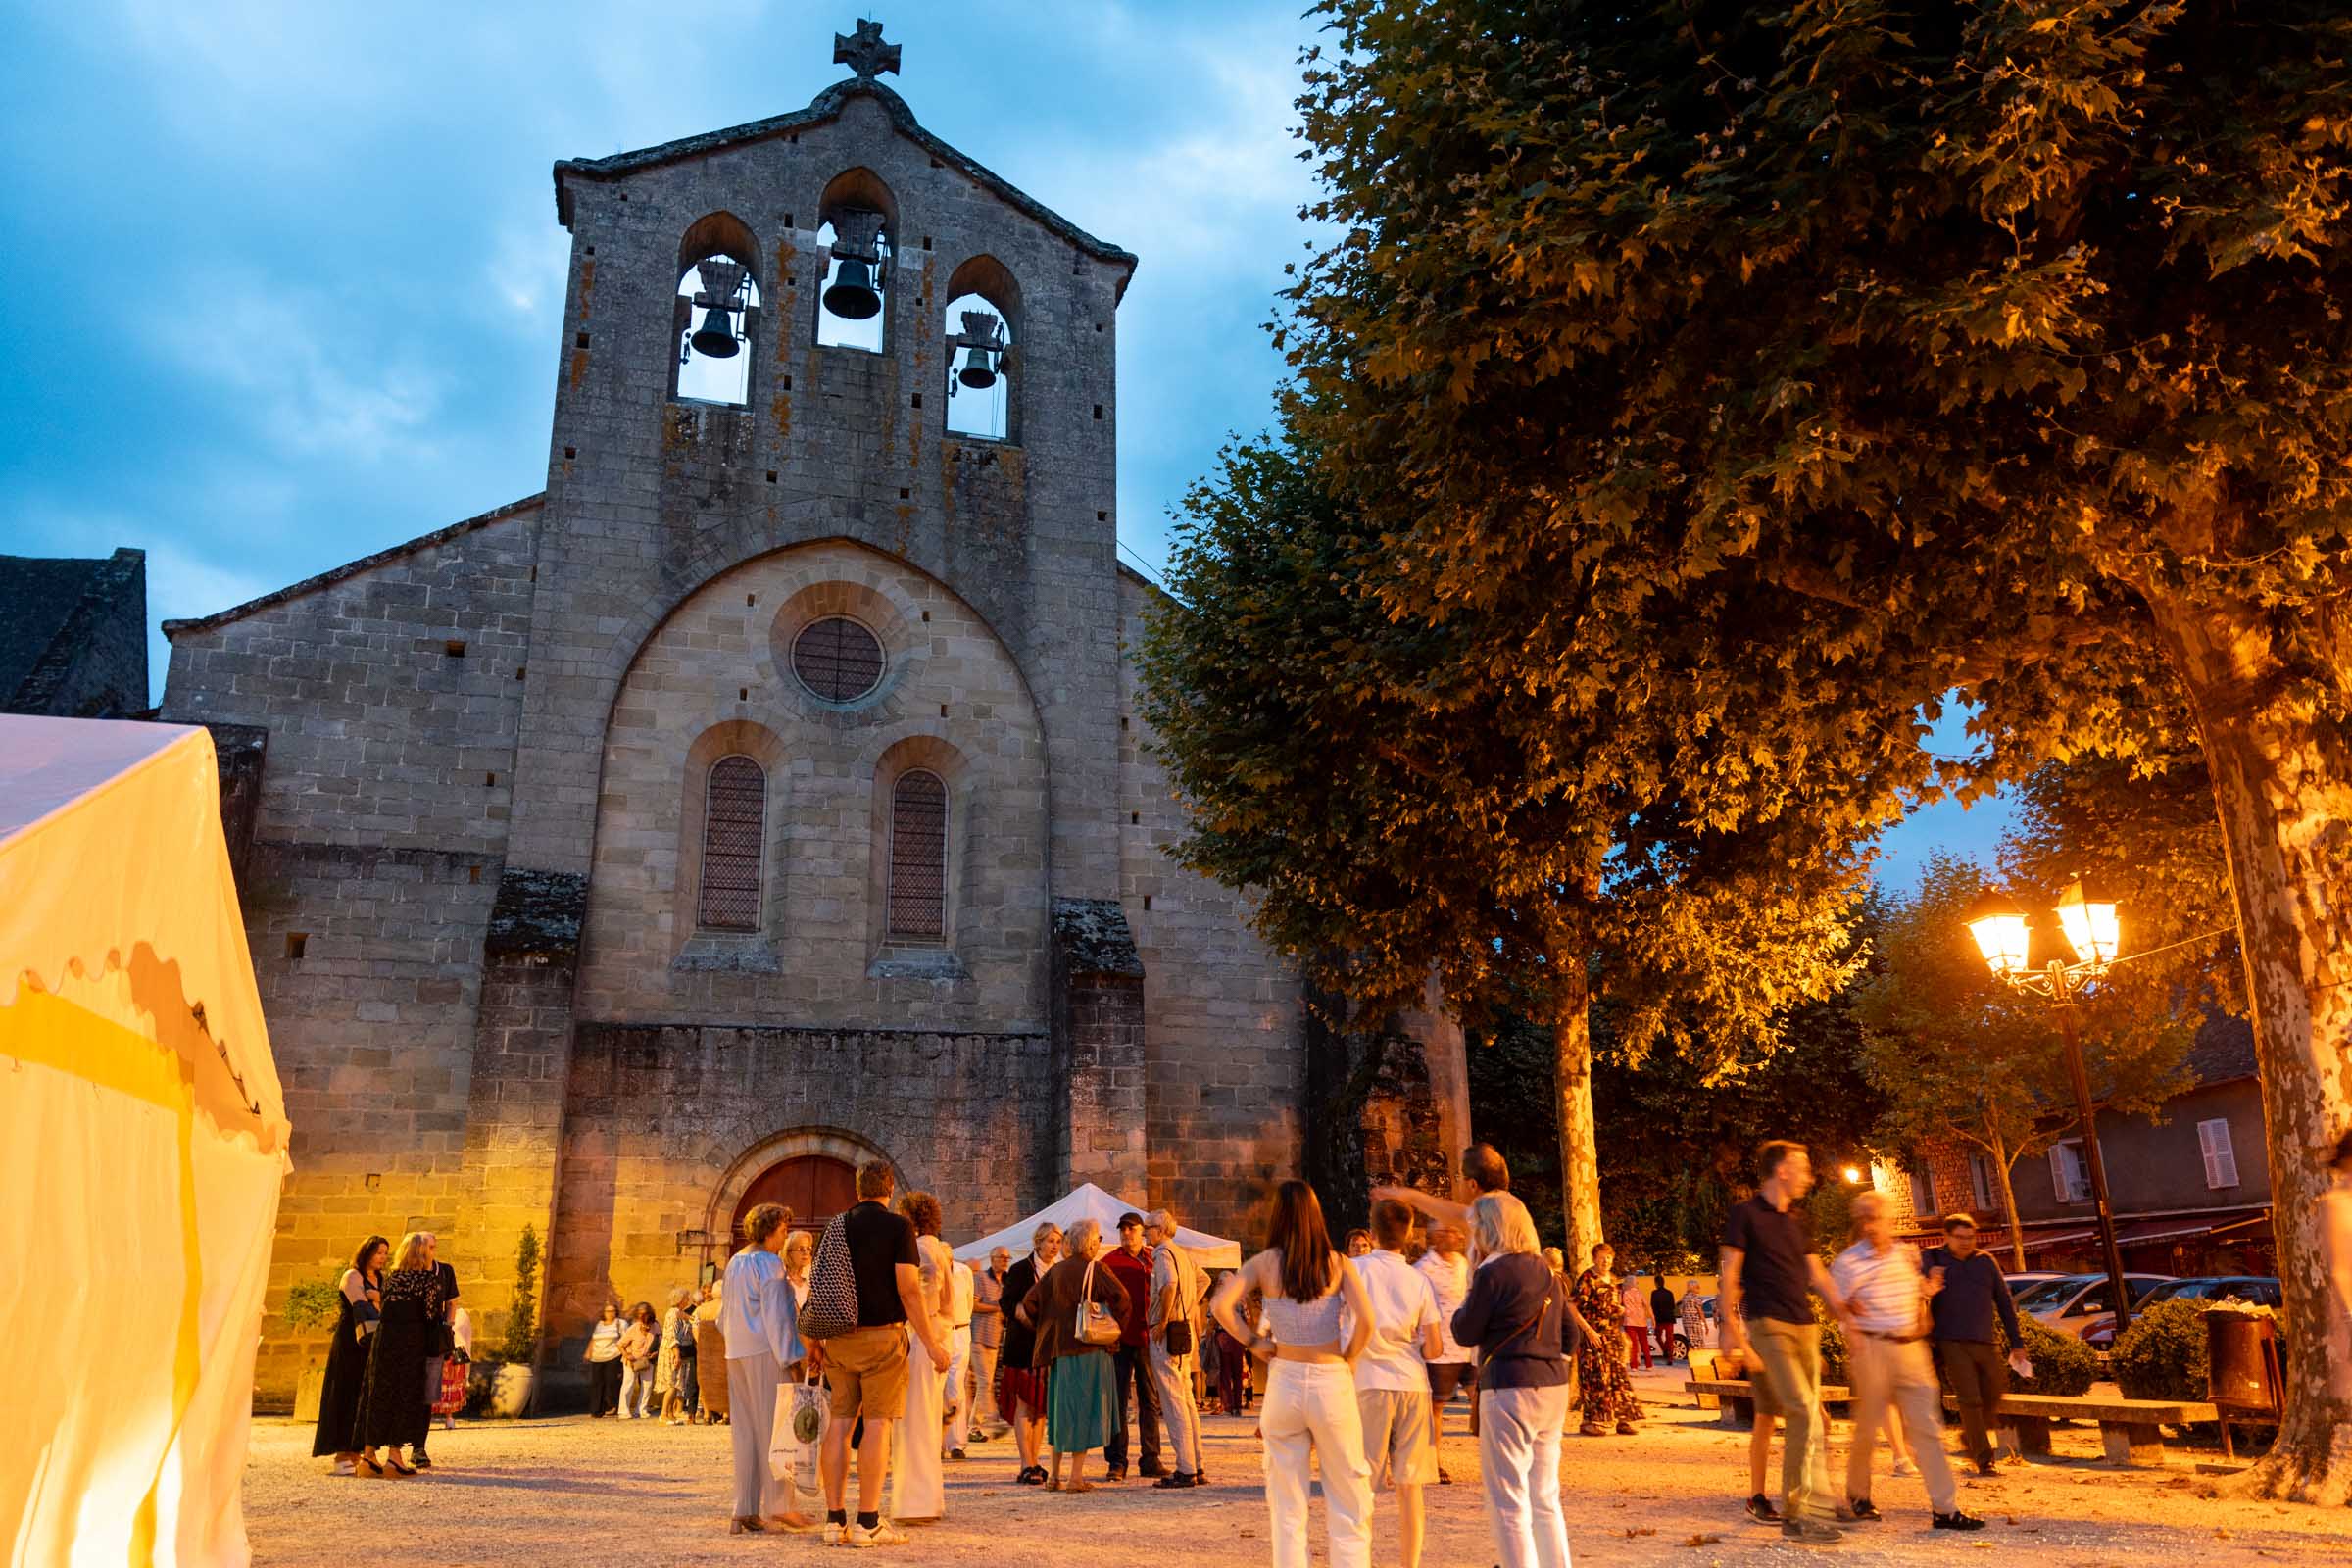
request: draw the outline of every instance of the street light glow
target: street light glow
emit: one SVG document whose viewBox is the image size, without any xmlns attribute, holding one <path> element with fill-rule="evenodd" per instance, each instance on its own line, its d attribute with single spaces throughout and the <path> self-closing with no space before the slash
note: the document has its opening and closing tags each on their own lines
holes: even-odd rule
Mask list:
<svg viewBox="0 0 2352 1568">
<path fill-rule="evenodd" d="M 1863 1180 L 1863 1174 L 1859 1168 L 1850 1165 L 1843 1168 L 1843 1179 L 1850 1185 L 1860 1185 Z"/>
<path fill-rule="evenodd" d="M 2029 948 L 2027 918 L 2023 907 L 1997 890 L 1987 889 L 1973 903 L 1965 923 L 1985 960 L 1998 978 L 2021 972 L 2027 967 Z M 2108 905 L 2110 925 L 2113 921 L 2113 906 Z"/>
<path fill-rule="evenodd" d="M 2115 961 L 2120 951 L 2120 920 L 2117 904 L 2086 888 L 2080 875 L 2060 894 L 2055 909 L 2067 939 L 2081 962 L 2102 969 Z"/>
</svg>

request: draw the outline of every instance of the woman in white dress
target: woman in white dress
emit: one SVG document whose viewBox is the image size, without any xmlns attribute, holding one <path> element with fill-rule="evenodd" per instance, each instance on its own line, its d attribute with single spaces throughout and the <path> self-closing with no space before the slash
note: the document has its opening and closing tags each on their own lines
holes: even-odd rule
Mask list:
<svg viewBox="0 0 2352 1568">
<path fill-rule="evenodd" d="M 947 1368 L 932 1363 L 919 1336 L 910 1336 L 904 1418 L 893 1427 L 890 1516 L 902 1523 L 930 1523 L 945 1517 L 942 1445 L 945 1425 Z M 909 1191 L 900 1198 L 900 1209 L 915 1230 L 925 1310 L 945 1320 L 953 1254 L 941 1238 L 942 1210 L 936 1197 L 924 1191 Z"/>
</svg>

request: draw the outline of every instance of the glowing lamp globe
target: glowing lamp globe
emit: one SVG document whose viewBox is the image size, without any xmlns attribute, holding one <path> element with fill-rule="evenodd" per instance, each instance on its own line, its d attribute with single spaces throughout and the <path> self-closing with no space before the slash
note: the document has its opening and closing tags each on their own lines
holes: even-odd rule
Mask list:
<svg viewBox="0 0 2352 1568">
<path fill-rule="evenodd" d="M 2025 909 L 2005 895 L 1989 888 L 1974 902 L 1965 922 L 1983 956 L 1995 975 L 2002 977 L 2021 972 L 2028 966 L 2029 939 Z"/>
<path fill-rule="evenodd" d="M 2082 963 L 2103 967 L 2114 962 L 2120 952 L 2120 917 L 2117 904 L 2078 877 L 2061 893 L 2055 908 L 2065 936 Z"/>
</svg>

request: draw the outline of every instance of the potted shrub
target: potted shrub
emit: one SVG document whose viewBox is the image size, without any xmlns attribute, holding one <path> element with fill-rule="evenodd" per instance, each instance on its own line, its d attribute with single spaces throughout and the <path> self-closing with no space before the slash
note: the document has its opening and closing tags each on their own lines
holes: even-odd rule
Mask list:
<svg viewBox="0 0 2352 1568">
<path fill-rule="evenodd" d="M 537 1279 L 541 1247 L 534 1228 L 526 1225 L 517 1243 L 515 1280 L 503 1337 L 495 1350 L 477 1357 L 474 1387 L 492 1416 L 512 1418 L 526 1414 L 532 1400 L 537 1331 Z"/>
<path fill-rule="evenodd" d="M 323 1324 L 330 1329 L 342 1310 L 338 1281 L 330 1276 L 298 1282 L 290 1287 L 280 1312 L 294 1338 L 307 1338 Z M 325 1358 L 318 1347 L 306 1347 L 304 1365 L 297 1382 L 293 1414 L 297 1421 L 317 1422 L 323 1389 Z"/>
</svg>

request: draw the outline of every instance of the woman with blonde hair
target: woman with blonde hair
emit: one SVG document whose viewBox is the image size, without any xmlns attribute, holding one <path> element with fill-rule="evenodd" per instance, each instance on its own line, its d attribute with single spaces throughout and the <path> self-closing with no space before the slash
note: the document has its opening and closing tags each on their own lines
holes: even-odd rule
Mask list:
<svg viewBox="0 0 2352 1568">
<path fill-rule="evenodd" d="M 798 1304 L 777 1255 L 785 1241 L 790 1212 L 780 1204 L 763 1203 L 751 1208 L 741 1223 L 747 1243 L 727 1263 L 721 1299 L 735 1490 L 730 1533 L 814 1529 L 817 1522 L 794 1511 L 769 1461 L 778 1391 L 791 1370 L 805 1360 L 808 1352 L 797 1330 Z"/>
<path fill-rule="evenodd" d="M 1260 1411 L 1274 1568 L 1306 1568 L 1310 1466 L 1319 1461 L 1325 1498 L 1329 1557 L 1333 1568 L 1369 1568 L 1372 1494 L 1352 1368 L 1373 1334 L 1372 1301 L 1353 1263 L 1333 1250 L 1317 1195 L 1304 1181 L 1286 1180 L 1278 1188 L 1265 1248 L 1220 1284 L 1211 1306 L 1220 1327 L 1268 1361 L 1266 1393 Z M 1239 1313 L 1244 1297 L 1253 1289 L 1261 1295 L 1268 1333 L 1262 1335 Z"/>
<path fill-rule="evenodd" d="M 666 1425 L 685 1425 L 693 1405 L 693 1385 L 696 1367 L 689 1291 L 681 1287 L 671 1289 L 660 1327 L 661 1347 L 656 1362 L 655 1392 L 662 1396 L 662 1417 Z"/>
<path fill-rule="evenodd" d="M 805 1306 L 810 1284 L 814 1246 L 814 1235 L 805 1230 L 794 1230 L 789 1236 L 782 1253 L 785 1274 L 792 1287 L 798 1303 Z"/>
<path fill-rule="evenodd" d="M 1097 1266 L 1102 1250 L 1102 1224 L 1087 1218 L 1068 1229 L 1065 1255 L 1021 1301 L 1020 1319 L 1036 1331 L 1032 1365 L 1047 1372 L 1048 1490 L 1085 1493 L 1095 1489 L 1084 1477 L 1084 1454 L 1107 1444 L 1116 1413 L 1110 1353 L 1117 1344 L 1116 1324 L 1126 1313 L 1127 1291 L 1107 1268 Z M 1112 1321 L 1107 1343 L 1081 1335 L 1080 1315 L 1086 1302 L 1106 1308 Z M 1071 1479 L 1065 1487 L 1061 1479 L 1063 1459 L 1073 1460 Z"/>
<path fill-rule="evenodd" d="M 1540 1251 L 1537 1231 L 1523 1203 L 1507 1193 L 1490 1192 L 1471 1203 L 1469 1218 L 1474 1248 L 1482 1259 L 1452 1325 L 1456 1341 L 1479 1348 L 1479 1445 L 1487 1508 L 1501 1568 L 1569 1568 L 1569 1546 L 1559 1492 L 1560 1447 L 1568 1413 L 1570 1356 L 1589 1328 Z"/>
<path fill-rule="evenodd" d="M 434 1326 L 442 1322 L 447 1304 L 443 1281 L 432 1260 L 424 1232 L 411 1232 L 393 1249 L 391 1270 L 382 1277 L 378 1327 L 370 1337 L 369 1357 L 355 1418 L 353 1439 L 362 1448 L 354 1472 L 365 1477 L 413 1476 L 416 1468 L 402 1460 L 400 1449 L 423 1444 L 430 1426 L 430 1399 L 425 1387 L 425 1365 L 434 1342 Z"/>
</svg>

